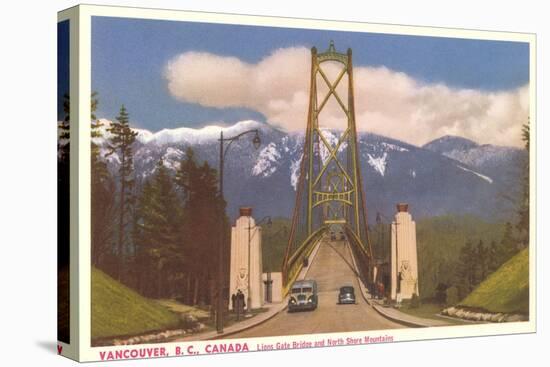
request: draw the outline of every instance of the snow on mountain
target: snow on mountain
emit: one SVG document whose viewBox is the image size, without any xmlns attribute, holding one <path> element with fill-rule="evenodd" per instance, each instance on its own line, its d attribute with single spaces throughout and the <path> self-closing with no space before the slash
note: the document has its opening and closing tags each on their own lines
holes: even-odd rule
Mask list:
<svg viewBox="0 0 550 367">
<path fill-rule="evenodd" d="M 300 156 L 300 158 L 291 162 L 290 169 L 290 181 L 291 185 L 296 192 L 297 188 L 300 172 L 300 167 L 302 156 Z"/>
<path fill-rule="evenodd" d="M 443 155 L 476 168 L 482 167 L 486 165 L 494 165 L 504 161 L 508 161 L 512 156 L 517 154 L 519 150 L 515 148 L 487 145 L 482 145 L 466 150 L 453 150 L 443 153 Z"/>
<path fill-rule="evenodd" d="M 150 131 L 145 129 L 133 128 L 132 130 L 138 133 L 138 134 L 136 137 L 137 140 L 142 143 L 145 143 L 151 140 L 151 139 L 154 134 Z"/>
<path fill-rule="evenodd" d="M 467 172 L 470 172 L 481 178 L 486 181 L 490 183 L 493 183 L 493 179 L 492 179 L 489 177 L 474 171 L 459 165 L 455 165 L 459 168 Z"/>
<path fill-rule="evenodd" d="M 374 168 L 381 176 L 384 176 L 385 171 L 387 162 L 387 159 L 388 155 L 385 151 L 381 157 L 375 157 L 370 154 L 367 154 L 368 158 L 368 162 L 370 166 Z"/>
<path fill-rule="evenodd" d="M 425 144 L 423 148 L 436 152 L 443 154 L 443 153 L 455 150 L 456 151 L 461 151 L 468 150 L 475 147 L 480 146 L 475 142 L 466 138 L 450 135 L 446 135 L 430 142 Z"/>
<path fill-rule="evenodd" d="M 423 148 L 439 153 L 445 156 L 477 169 L 489 169 L 495 166 L 499 166 L 514 159 L 522 153 L 521 149 L 510 147 L 498 146 L 487 144 L 481 145 L 465 138 L 454 136 L 445 136 L 432 141 L 424 145 Z"/>
<path fill-rule="evenodd" d="M 167 168 L 175 171 L 179 168 L 181 159 L 184 157 L 184 152 L 183 152 L 179 149 L 171 147 L 167 147 L 165 154 L 162 157 L 163 161 L 163 165 Z"/>
<path fill-rule="evenodd" d="M 337 145 L 342 133 L 341 131 L 326 129 L 321 128 L 321 133 L 325 139 L 334 150 Z M 319 153 L 321 157 L 323 164 L 326 164 L 330 156 L 330 153 L 327 147 L 323 141 L 319 141 Z M 347 144 L 344 140 L 338 149 L 338 153 L 343 151 L 347 148 Z"/>
<path fill-rule="evenodd" d="M 218 140 L 222 131 L 225 137 L 237 135 L 247 130 L 254 129 L 264 129 L 266 125 L 253 120 L 244 120 L 230 126 L 209 125 L 201 128 L 191 128 L 185 127 L 169 129 L 164 129 L 154 133 L 146 129 L 135 128 L 131 129 L 139 134 L 135 138 L 142 144 L 170 145 L 168 144 L 187 144 L 192 145 L 210 143 Z M 98 144 L 110 138 L 111 134 L 108 129 L 113 121 L 103 118 L 98 120 L 101 123 L 100 132 L 103 137 L 95 139 Z"/>
<path fill-rule="evenodd" d="M 425 147 L 418 147 L 393 139 L 361 131 L 358 135 L 359 162 L 367 197 L 367 205 L 374 210 L 385 211 L 388 216 L 397 201 L 408 201 L 418 216 L 430 216 L 451 213 L 469 213 L 490 217 L 497 217 L 512 212 L 506 205 L 513 205 L 498 199 L 502 192 L 516 192 L 521 174 L 515 171 L 520 167 L 513 153 L 519 151 L 514 148 L 479 145 L 466 139 L 446 137 Z M 217 167 L 219 156 L 219 134 L 222 129 L 225 137 L 235 136 L 249 129 L 260 129 L 261 147 L 256 150 L 251 145 L 252 135 L 247 135 L 233 143 L 225 165 L 225 196 L 228 201 L 228 214 L 235 215 L 242 204 L 253 205 L 258 216 L 265 215 L 291 217 L 294 203 L 304 148 L 305 133 L 301 132 L 286 133 L 259 122 L 247 120 L 228 127 L 212 126 L 195 129 L 186 127 L 163 130 L 155 133 L 142 129 L 133 129 L 138 132 L 137 142 L 134 146 L 134 164 L 138 180 L 145 180 L 153 173 L 160 159 L 173 172 L 177 169 L 187 147 L 192 147 L 199 162 L 206 161 L 213 167 Z M 342 131 L 323 129 L 322 133 L 327 142 L 334 148 L 337 144 Z M 319 141 L 319 153 L 325 164 L 330 154 L 324 143 Z M 114 171 L 118 162 L 118 155 L 114 154 L 106 158 Z M 342 144 L 338 158 L 344 158 L 346 146 Z M 102 155 L 106 152 L 106 145 L 101 145 Z M 105 129 L 110 122 L 103 120 Z M 481 168 L 475 165 L 483 161 Z"/>
<path fill-rule="evenodd" d="M 264 177 L 269 177 L 277 170 L 277 166 L 278 162 L 281 158 L 281 154 L 279 152 L 276 147 L 277 146 L 275 142 L 270 142 L 266 147 L 261 150 L 254 166 L 252 169 L 252 174 L 255 176 L 261 175 Z"/>
<path fill-rule="evenodd" d="M 407 152 L 410 150 L 408 149 L 394 144 L 383 142 L 380 145 L 386 149 L 386 151 L 392 151 L 392 150 L 400 152 Z"/>
<path fill-rule="evenodd" d="M 211 125 L 196 129 L 184 127 L 172 129 L 164 129 L 154 133 L 144 133 L 140 141 L 145 144 L 152 143 L 159 145 L 166 145 L 170 144 L 181 143 L 193 145 L 209 143 L 217 141 L 220 137 L 220 132 L 223 132 L 224 136 L 228 137 L 237 135 L 247 130 L 254 129 L 260 129 L 265 125 L 251 119 L 239 122 L 234 125 L 227 127 Z"/>
<path fill-rule="evenodd" d="M 96 144 L 101 145 L 106 141 L 112 137 L 112 134 L 108 131 L 113 121 L 106 119 L 102 118 L 98 120 L 100 128 L 98 129 L 101 137 L 93 138 L 93 140 Z M 136 140 L 142 143 L 148 142 L 154 134 L 148 130 L 144 129 L 136 128 L 132 128 L 133 131 L 138 133 Z"/>
<path fill-rule="evenodd" d="M 179 149 L 171 147 L 166 148 L 166 152 L 163 157 L 164 160 L 172 160 L 174 159 L 179 160 L 184 157 L 184 153 Z"/>
</svg>

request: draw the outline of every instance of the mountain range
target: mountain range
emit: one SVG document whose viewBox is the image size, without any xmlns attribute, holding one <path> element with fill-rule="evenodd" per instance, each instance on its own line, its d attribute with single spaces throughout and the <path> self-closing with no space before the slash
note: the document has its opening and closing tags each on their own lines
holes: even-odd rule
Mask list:
<svg viewBox="0 0 550 367">
<path fill-rule="evenodd" d="M 407 202 L 414 218 L 418 218 L 449 214 L 471 214 L 490 220 L 510 220 L 515 213 L 516 199 L 521 191 L 522 168 L 527 158 L 525 150 L 519 148 L 480 144 L 462 137 L 445 136 L 421 146 L 416 146 L 394 139 L 366 132 L 358 132 L 359 157 L 370 223 L 374 221 L 375 213 L 380 212 L 387 223 L 395 211 L 395 203 Z M 258 149 L 254 149 L 251 142 L 253 135 L 246 135 L 233 143 L 226 157 L 224 181 L 225 185 L 224 194 L 228 204 L 228 213 L 233 220 L 237 215 L 239 206 L 248 205 L 254 207 L 254 216 L 259 219 L 266 216 L 291 218 L 299 172 L 300 161 L 304 146 L 304 133 L 288 133 L 259 122 L 247 120 L 228 127 L 209 126 L 198 129 L 188 128 L 165 129 L 154 133 L 141 129 L 135 129 L 138 133 L 134 149 L 134 163 L 138 182 L 147 179 L 154 171 L 156 163 L 162 158 L 165 166 L 174 172 L 188 147 L 192 147 L 198 158 L 217 168 L 219 156 L 219 133 L 223 130 L 225 137 L 234 136 L 249 129 L 259 129 L 262 144 Z M 331 142 L 336 141 L 339 132 L 325 129 L 322 134 Z M 118 159 L 115 154 L 108 157 L 111 168 L 115 169 Z M 96 141 L 101 145 L 109 135 L 104 130 L 104 137 Z M 101 120 L 108 127 L 109 120 Z"/>
</svg>

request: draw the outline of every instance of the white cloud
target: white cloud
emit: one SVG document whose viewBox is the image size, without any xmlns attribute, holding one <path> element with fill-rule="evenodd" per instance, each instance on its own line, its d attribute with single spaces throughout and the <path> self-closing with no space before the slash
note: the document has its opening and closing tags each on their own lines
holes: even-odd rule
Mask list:
<svg viewBox="0 0 550 367">
<path fill-rule="evenodd" d="M 442 84 L 424 84 L 403 73 L 383 67 L 370 67 L 354 66 L 354 72 L 356 121 L 358 129 L 396 138 L 418 145 L 447 134 L 464 136 L 480 143 L 521 146 L 521 124 L 526 122 L 528 114 L 528 85 L 510 91 L 488 92 L 478 90 L 450 88 Z M 256 64 L 250 64 L 233 57 L 220 56 L 202 52 L 186 52 L 172 59 L 166 66 L 165 75 L 170 93 L 178 100 L 219 108 L 230 107 L 245 107 L 262 113 L 270 123 L 290 131 L 303 130 L 306 123 L 309 97 L 310 53 L 305 47 L 278 49 Z M 345 127 L 345 122 L 338 103 L 332 96 L 320 115 L 320 124 L 327 127 Z M 323 66 L 329 79 L 334 80 L 339 72 L 334 65 Z M 345 104 L 347 79 L 343 78 L 337 90 Z M 319 94 L 329 91 L 322 79 L 318 77 Z M 324 98 L 320 94 L 319 103 Z"/>
</svg>

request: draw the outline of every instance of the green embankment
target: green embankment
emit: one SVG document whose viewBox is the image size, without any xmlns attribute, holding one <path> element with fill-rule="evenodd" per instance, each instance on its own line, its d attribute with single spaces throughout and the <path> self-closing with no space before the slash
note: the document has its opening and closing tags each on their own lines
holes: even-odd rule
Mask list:
<svg viewBox="0 0 550 367">
<path fill-rule="evenodd" d="M 457 268 L 459 262 L 460 250 L 469 240 L 476 246 L 481 239 L 487 248 L 494 240 L 499 248 L 504 228 L 504 223 L 491 223 L 474 216 L 446 215 L 442 216 L 421 219 L 417 220 L 417 243 L 419 274 L 419 287 L 421 299 L 431 298 L 435 295 L 438 284 L 442 283 L 450 286 L 455 284 Z"/>
<path fill-rule="evenodd" d="M 529 310 L 529 256 L 528 249 L 524 249 L 505 263 L 484 281 L 459 304 L 463 306 L 482 309 L 492 312 L 512 313 L 516 312 L 528 314 Z"/>
<path fill-rule="evenodd" d="M 98 269 L 92 268 L 92 284 L 91 327 L 92 339 L 124 335 L 133 335 L 158 330 L 176 327 L 180 321 L 179 317 L 168 309 L 160 304 L 144 297 L 110 277 Z"/>
</svg>

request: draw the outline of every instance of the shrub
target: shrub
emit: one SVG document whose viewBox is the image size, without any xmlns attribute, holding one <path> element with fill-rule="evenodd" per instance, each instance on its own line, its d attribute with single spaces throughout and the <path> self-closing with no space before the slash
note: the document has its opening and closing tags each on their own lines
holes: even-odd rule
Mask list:
<svg viewBox="0 0 550 367">
<path fill-rule="evenodd" d="M 455 286 L 451 286 L 453 287 L 449 287 L 446 291 L 446 303 L 448 306 L 452 306 L 457 304 L 460 301 L 458 288 Z"/>
<path fill-rule="evenodd" d="M 420 305 L 420 300 L 419 296 L 415 293 L 414 292 L 410 301 L 410 308 L 418 308 Z"/>
</svg>

